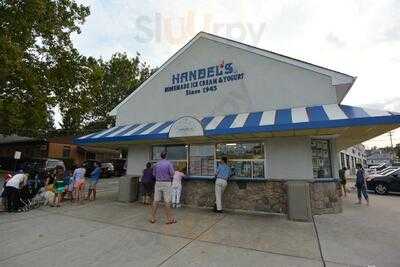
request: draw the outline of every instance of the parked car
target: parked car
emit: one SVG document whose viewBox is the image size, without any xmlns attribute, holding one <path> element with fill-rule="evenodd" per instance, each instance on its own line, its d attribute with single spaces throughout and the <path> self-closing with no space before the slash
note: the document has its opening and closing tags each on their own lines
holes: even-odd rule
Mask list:
<svg viewBox="0 0 400 267">
<path fill-rule="evenodd" d="M 30 174 L 30 177 L 32 177 L 36 174 L 39 174 L 39 176 L 44 176 L 47 174 L 54 172 L 57 167 L 62 167 L 65 171 L 65 165 L 63 161 L 62 160 L 47 158 L 36 158 L 32 159 L 25 159 L 18 163 L 17 170 L 22 170 L 25 172 Z"/>
<path fill-rule="evenodd" d="M 94 169 L 94 163 L 96 162 L 101 169 L 102 170 L 101 177 L 104 177 L 109 178 L 114 175 L 114 167 L 112 163 L 110 162 L 102 162 L 94 160 L 87 160 L 83 162 L 82 165 L 86 170 L 86 172 L 85 176 L 88 177 L 89 177 L 91 173 Z"/>
<path fill-rule="evenodd" d="M 94 163 L 96 163 L 100 166 L 101 166 L 101 162 L 94 160 L 87 160 L 83 162 L 82 165 L 86 170 L 85 176 L 88 177 L 89 177 L 91 173 L 94 169 Z"/>
<path fill-rule="evenodd" d="M 100 166 L 102 170 L 102 177 L 110 178 L 110 177 L 114 175 L 114 167 L 112 163 L 110 162 L 102 162 Z"/>
<path fill-rule="evenodd" d="M 375 176 L 371 176 L 367 178 L 367 187 L 369 190 L 373 190 L 378 194 L 383 195 L 392 192 L 396 193 L 400 193 L 400 168 L 396 168 L 384 173 L 385 174 Z"/>
<path fill-rule="evenodd" d="M 113 164 L 114 168 L 114 176 L 118 177 L 122 176 L 126 174 L 126 159 L 120 158 L 116 159 L 111 159 L 111 163 Z"/>
</svg>

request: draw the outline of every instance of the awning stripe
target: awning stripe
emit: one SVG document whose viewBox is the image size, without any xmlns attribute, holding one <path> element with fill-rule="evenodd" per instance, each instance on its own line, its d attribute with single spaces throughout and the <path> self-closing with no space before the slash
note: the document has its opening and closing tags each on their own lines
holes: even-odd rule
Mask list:
<svg viewBox="0 0 400 267">
<path fill-rule="evenodd" d="M 205 129 L 206 130 L 211 130 L 215 129 L 224 118 L 226 116 L 217 116 L 213 118 L 210 122 L 211 123 L 208 123 Z"/>
<path fill-rule="evenodd" d="M 262 113 L 262 115 L 261 120 L 259 125 L 261 126 L 268 125 L 273 125 L 275 122 L 276 110 L 272 110 L 270 111 L 266 111 Z"/>
<path fill-rule="evenodd" d="M 275 124 L 288 124 L 292 123 L 291 109 L 281 109 L 276 111 L 275 120 Z"/>
<path fill-rule="evenodd" d="M 114 132 L 108 135 L 108 137 L 111 137 L 116 136 L 125 131 L 129 129 L 134 125 L 130 124 L 127 124 L 129 125 L 126 125 Z"/>
<path fill-rule="evenodd" d="M 292 122 L 295 123 L 308 122 L 309 120 L 306 110 L 303 106 L 302 108 L 296 108 L 292 109 Z"/>
<path fill-rule="evenodd" d="M 313 107 L 307 107 L 306 109 L 309 119 L 311 122 L 316 121 L 324 121 L 329 120 L 329 119 L 322 106 L 317 106 Z"/>
<path fill-rule="evenodd" d="M 146 123 L 144 123 L 140 124 L 135 125 L 135 127 L 134 127 L 125 133 L 121 135 L 125 136 L 129 136 L 135 133 L 139 130 L 147 125 Z"/>
<path fill-rule="evenodd" d="M 216 129 L 219 129 L 230 128 L 232 124 L 237 116 L 238 115 L 227 115 L 229 116 L 225 116 L 225 117 L 219 124 Z"/>
<path fill-rule="evenodd" d="M 230 127 L 231 128 L 238 128 L 243 127 L 243 126 L 245 123 L 249 115 L 249 113 L 246 113 L 242 114 L 238 114 L 235 118 L 233 122 Z"/>
<path fill-rule="evenodd" d="M 341 105 L 343 106 L 340 106 L 344 113 L 346 114 L 348 118 L 352 119 L 354 118 L 358 118 L 369 117 L 369 116 L 362 108 L 349 106 L 345 105 Z"/>
<path fill-rule="evenodd" d="M 152 134 L 155 133 L 153 134 L 161 133 L 159 134 L 164 133 L 168 133 L 170 128 L 172 125 L 174 121 L 168 121 L 166 122 L 157 128 L 152 132 Z"/>
<path fill-rule="evenodd" d="M 135 135 L 138 135 L 150 128 L 157 123 L 150 123 L 146 125 L 135 132 Z"/>
<path fill-rule="evenodd" d="M 158 122 L 160 123 L 157 123 L 152 126 L 139 134 L 143 135 L 148 134 L 150 133 L 159 127 L 164 123 L 162 122 Z"/>
<path fill-rule="evenodd" d="M 392 112 L 379 111 L 344 105 L 330 104 L 308 107 L 300 107 L 289 109 L 284 109 L 238 114 L 212 116 L 204 117 L 201 121 L 204 131 L 206 137 L 210 136 L 257 133 L 265 132 L 310 129 L 315 129 L 341 127 L 348 127 L 364 125 L 395 124 L 400 125 L 400 114 Z M 79 144 L 84 144 L 119 141 L 162 140 L 168 139 L 168 132 L 175 121 L 171 121 L 122 125 L 80 137 L 74 140 Z"/>
<path fill-rule="evenodd" d="M 102 136 L 103 137 L 107 137 L 116 132 L 117 132 L 122 128 L 124 128 L 124 126 L 117 126 L 119 127 L 114 127 L 114 130 L 107 133 Z"/>
<path fill-rule="evenodd" d="M 257 127 L 261 124 L 260 123 L 263 113 L 261 112 L 257 112 L 253 113 L 250 113 L 246 120 L 246 121 L 243 127 L 246 128 L 253 127 Z"/>
<path fill-rule="evenodd" d="M 392 115 L 389 112 L 377 110 L 364 108 L 364 110 L 368 115 L 372 117 L 385 116 Z"/>
<path fill-rule="evenodd" d="M 331 120 L 346 119 L 348 118 L 343 111 L 339 107 L 337 104 L 331 104 L 327 105 L 323 105 L 323 107 L 330 121 Z"/>
<path fill-rule="evenodd" d="M 101 132 L 100 133 L 93 136 L 90 138 L 97 138 L 101 137 L 110 132 L 116 129 L 118 127 L 114 127 L 109 129 L 108 129 Z"/>
</svg>

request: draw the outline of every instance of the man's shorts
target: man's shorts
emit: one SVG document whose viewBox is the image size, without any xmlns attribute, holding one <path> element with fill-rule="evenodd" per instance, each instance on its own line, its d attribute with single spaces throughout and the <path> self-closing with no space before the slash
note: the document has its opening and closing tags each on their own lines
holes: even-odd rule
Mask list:
<svg viewBox="0 0 400 267">
<path fill-rule="evenodd" d="M 85 180 L 83 179 L 79 179 L 81 180 L 75 181 L 74 186 L 75 189 L 82 190 L 85 188 Z"/>
<path fill-rule="evenodd" d="M 171 202 L 171 182 L 166 182 L 156 181 L 154 191 L 154 201 L 157 202 L 161 201 L 162 197 L 163 197 L 164 202 L 169 203 Z"/>
<path fill-rule="evenodd" d="M 96 186 L 98 182 L 98 180 L 89 180 L 89 189 L 96 189 Z"/>
</svg>

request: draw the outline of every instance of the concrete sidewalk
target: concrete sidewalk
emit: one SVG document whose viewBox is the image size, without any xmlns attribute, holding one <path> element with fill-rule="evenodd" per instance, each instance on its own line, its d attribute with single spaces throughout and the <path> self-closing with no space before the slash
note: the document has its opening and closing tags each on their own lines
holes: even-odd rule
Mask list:
<svg viewBox="0 0 400 267">
<path fill-rule="evenodd" d="M 184 208 L 176 210 L 177 224 L 166 226 L 163 214 L 159 213 L 158 221 L 154 225 L 148 222 L 149 208 L 137 203 L 127 204 L 115 202 L 116 193 L 111 190 L 103 190 L 97 203 L 87 202 L 83 205 L 75 205 L 67 204 L 60 208 L 47 207 L 24 213 L 12 214 L 0 213 L 0 266 L 185 266 L 325 266 L 365 266 L 369 265 L 384 266 L 399 266 L 400 258 L 400 231 L 398 225 L 400 214 L 399 197 L 388 197 L 372 196 L 372 206 L 368 208 L 364 206 L 358 207 L 350 203 L 355 200 L 354 195 L 345 200 L 345 210 L 343 214 L 315 216 L 315 223 L 289 222 L 284 215 L 244 215 L 229 213 L 215 214 L 208 210 Z"/>
</svg>

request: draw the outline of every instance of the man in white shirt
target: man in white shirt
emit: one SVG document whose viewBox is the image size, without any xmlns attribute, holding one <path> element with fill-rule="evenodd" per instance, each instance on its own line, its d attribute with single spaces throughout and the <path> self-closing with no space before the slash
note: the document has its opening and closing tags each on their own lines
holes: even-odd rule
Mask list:
<svg viewBox="0 0 400 267">
<path fill-rule="evenodd" d="M 26 185 L 28 177 L 28 175 L 23 173 L 19 173 L 19 174 L 14 175 L 11 179 L 7 181 L 5 189 L 7 200 L 7 208 L 9 212 L 15 211 L 19 211 L 18 210 L 20 206 L 20 190 L 22 186 Z"/>
</svg>

